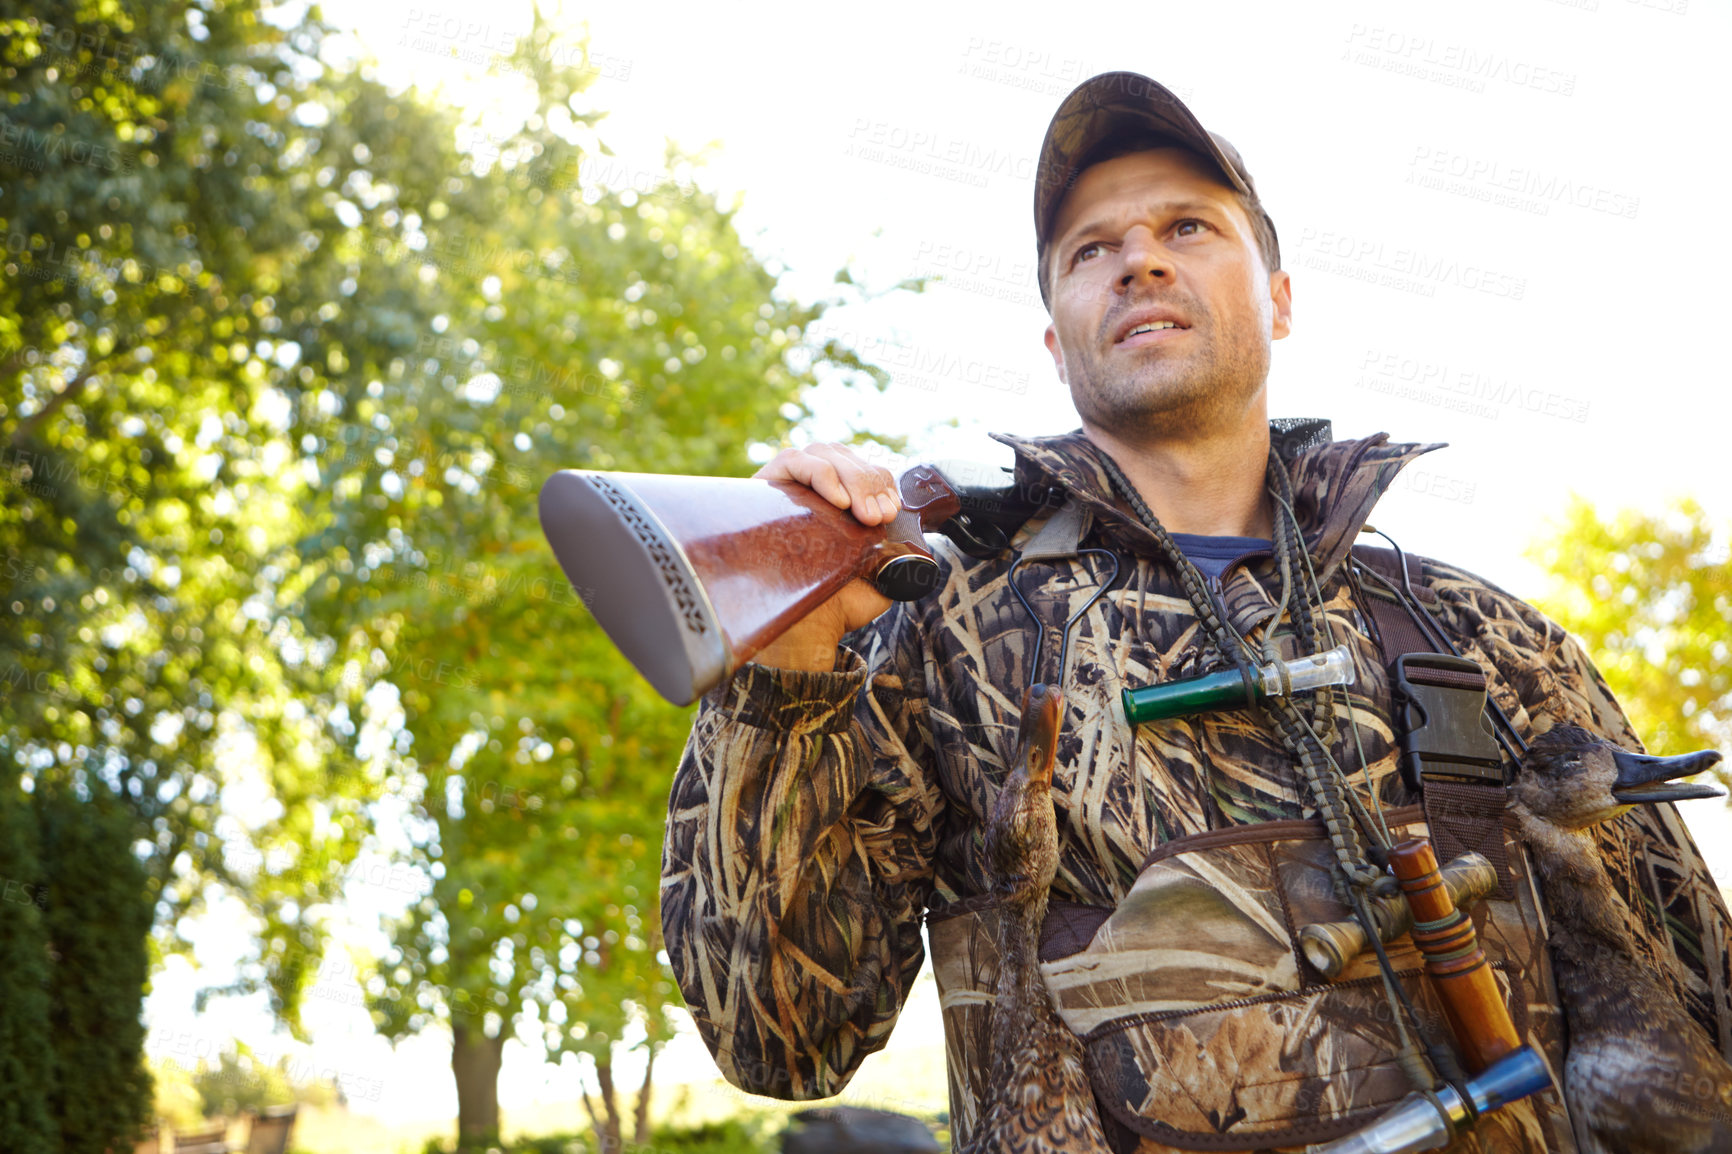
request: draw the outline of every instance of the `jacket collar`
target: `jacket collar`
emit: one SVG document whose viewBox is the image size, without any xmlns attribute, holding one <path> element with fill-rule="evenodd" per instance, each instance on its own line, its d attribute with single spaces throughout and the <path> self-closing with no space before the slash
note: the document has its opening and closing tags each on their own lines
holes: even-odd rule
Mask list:
<svg viewBox="0 0 1732 1154">
<path fill-rule="evenodd" d="M 1444 447 L 1444 443 L 1391 443 L 1386 432 L 1355 440 L 1334 441 L 1328 420 L 1272 420 L 1271 440 L 1289 468 L 1295 511 L 1320 580 L 1346 557 L 1375 504 L 1407 463 L 1427 452 Z M 1102 463 L 1104 453 L 1080 430 L 1040 438 L 993 433 L 993 438 L 1009 446 L 1016 455 L 1015 477 L 1020 493 L 1055 484 L 1096 512 L 1096 520 L 1105 524 L 1122 523 L 1134 536 L 1152 544 L 1152 538 L 1114 493 Z"/>
</svg>

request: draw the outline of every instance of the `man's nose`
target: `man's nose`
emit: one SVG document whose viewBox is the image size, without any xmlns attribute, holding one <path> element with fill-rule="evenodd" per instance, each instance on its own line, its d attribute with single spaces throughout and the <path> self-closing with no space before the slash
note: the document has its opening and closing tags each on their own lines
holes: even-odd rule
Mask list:
<svg viewBox="0 0 1732 1154">
<path fill-rule="evenodd" d="M 1153 284 L 1171 283 L 1175 271 L 1168 251 L 1150 228 L 1138 225 L 1126 233 L 1120 252 L 1121 268 L 1118 283 L 1122 289 L 1128 289 L 1139 283 Z"/>
</svg>

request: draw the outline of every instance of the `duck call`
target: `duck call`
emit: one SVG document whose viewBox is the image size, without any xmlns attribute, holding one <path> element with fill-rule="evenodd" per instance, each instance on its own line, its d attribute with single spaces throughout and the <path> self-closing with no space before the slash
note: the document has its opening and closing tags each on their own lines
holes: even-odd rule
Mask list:
<svg viewBox="0 0 1732 1154">
<path fill-rule="evenodd" d="M 1236 669 L 1149 686 L 1123 689 L 1121 696 L 1126 719 L 1131 725 L 1216 711 L 1244 708 L 1272 697 L 1329 686 L 1354 684 L 1355 670 L 1346 644 L 1325 652 L 1257 667 L 1242 674 Z"/>
<path fill-rule="evenodd" d="M 939 568 L 923 537 L 960 513 L 961 499 L 937 469 L 918 464 L 899 477 L 901 508 L 891 523 L 868 527 L 803 484 L 762 479 L 694 477 L 562 470 L 544 484 L 539 499 L 542 528 L 565 574 L 609 638 L 662 696 L 683 706 L 731 676 L 738 668 L 852 580 L 865 577 L 892 600 L 913 600 L 935 589 Z"/>
<path fill-rule="evenodd" d="M 1409 1094 L 1390 1111 L 1361 1130 L 1331 1142 L 1307 1147 L 1307 1154 L 1404 1154 L 1441 1149 L 1451 1143 L 1455 1129 L 1471 1125 L 1475 1117 L 1549 1088 L 1552 1080 L 1540 1055 L 1523 1045 L 1465 1083 L 1466 1099 L 1453 1085 L 1444 1084 L 1433 1093 L 1448 1116 L 1447 1122 L 1428 1098 L 1418 1093 Z"/>
<path fill-rule="evenodd" d="M 1425 968 L 1439 996 L 1468 1072 L 1478 1074 L 1522 1045 L 1485 953 L 1479 945 L 1473 923 L 1454 902 L 1441 875 L 1429 838 L 1410 838 L 1390 850 L 1390 865 L 1413 913 L 1412 939 L 1425 959 Z"/>
<path fill-rule="evenodd" d="M 1356 918 L 1339 921 L 1306 925 L 1300 929 L 1301 950 L 1307 962 L 1327 979 L 1335 980 L 1370 944 L 1363 925 Z M 1456 858 L 1440 871 L 1444 886 L 1452 903 L 1459 908 L 1485 898 L 1498 889 L 1499 879 L 1494 867 L 1483 855 L 1471 851 Z M 1413 924 L 1412 908 L 1401 894 L 1369 898 L 1367 906 L 1380 940 L 1387 944 L 1408 933 Z"/>
</svg>

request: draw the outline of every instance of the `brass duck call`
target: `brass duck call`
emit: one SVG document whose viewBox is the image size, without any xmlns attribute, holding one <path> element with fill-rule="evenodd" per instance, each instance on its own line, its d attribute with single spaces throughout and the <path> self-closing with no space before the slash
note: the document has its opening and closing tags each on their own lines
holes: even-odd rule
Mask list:
<svg viewBox="0 0 1732 1154">
<path fill-rule="evenodd" d="M 1369 940 L 1360 921 L 1351 918 L 1339 921 L 1306 925 L 1300 929 L 1301 949 L 1307 962 L 1323 976 L 1332 980 L 1340 976 L 1351 962 L 1369 946 Z M 1483 855 L 1471 851 L 1458 857 L 1441 869 L 1441 877 L 1451 902 L 1458 907 L 1465 907 L 1495 892 L 1499 883 L 1495 868 Z M 1387 944 L 1408 933 L 1414 923 L 1411 907 L 1401 894 L 1370 898 L 1367 905 L 1381 942 Z"/>
</svg>

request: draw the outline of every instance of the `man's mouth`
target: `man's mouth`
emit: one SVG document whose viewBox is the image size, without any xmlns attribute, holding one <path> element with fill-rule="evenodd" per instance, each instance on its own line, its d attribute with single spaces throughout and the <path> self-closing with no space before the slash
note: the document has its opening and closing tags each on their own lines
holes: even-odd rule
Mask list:
<svg viewBox="0 0 1732 1154">
<path fill-rule="evenodd" d="M 1158 312 L 1150 310 L 1139 316 L 1131 317 L 1121 324 L 1114 339 L 1115 346 L 1134 346 L 1170 340 L 1179 332 L 1187 331 L 1189 326 L 1175 316 L 1164 315 L 1165 309 Z"/>
</svg>

